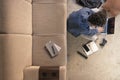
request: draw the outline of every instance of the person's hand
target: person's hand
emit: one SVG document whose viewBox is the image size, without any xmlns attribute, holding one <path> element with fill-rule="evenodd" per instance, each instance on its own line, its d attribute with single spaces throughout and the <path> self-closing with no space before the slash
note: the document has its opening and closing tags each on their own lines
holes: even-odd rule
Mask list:
<svg viewBox="0 0 120 80">
<path fill-rule="evenodd" d="M 97 27 L 98 32 L 100 33 L 104 31 L 104 28 L 102 27 Z"/>
</svg>

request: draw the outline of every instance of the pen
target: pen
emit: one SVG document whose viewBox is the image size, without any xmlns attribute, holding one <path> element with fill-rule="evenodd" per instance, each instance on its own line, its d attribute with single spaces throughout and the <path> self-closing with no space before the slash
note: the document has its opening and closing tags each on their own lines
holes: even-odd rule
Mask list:
<svg viewBox="0 0 120 80">
<path fill-rule="evenodd" d="M 78 51 L 76 52 L 86 59 L 89 57 L 86 56 L 82 53 Z"/>
</svg>

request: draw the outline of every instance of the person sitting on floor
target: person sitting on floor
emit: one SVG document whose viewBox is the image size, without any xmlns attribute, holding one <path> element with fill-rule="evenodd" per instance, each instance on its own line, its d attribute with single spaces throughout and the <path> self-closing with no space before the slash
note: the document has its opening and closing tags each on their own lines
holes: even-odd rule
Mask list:
<svg viewBox="0 0 120 80">
<path fill-rule="evenodd" d="M 95 35 L 104 31 L 104 25 L 106 24 L 107 16 L 106 11 L 104 10 L 99 11 L 95 13 L 95 12 L 88 8 L 83 8 L 77 11 L 72 12 L 69 16 L 67 20 L 67 28 L 68 32 L 70 32 L 73 36 L 77 37 L 82 34 L 87 36 L 91 36 L 91 37 Z"/>
</svg>

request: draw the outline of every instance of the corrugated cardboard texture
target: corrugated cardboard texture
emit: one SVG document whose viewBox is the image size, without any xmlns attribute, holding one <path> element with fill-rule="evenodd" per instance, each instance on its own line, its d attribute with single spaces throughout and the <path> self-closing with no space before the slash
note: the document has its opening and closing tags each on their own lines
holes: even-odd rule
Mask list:
<svg viewBox="0 0 120 80">
<path fill-rule="evenodd" d="M 68 1 L 66 0 L 32 0 L 34 4 L 35 3 L 66 3 Z"/>
<path fill-rule="evenodd" d="M 31 67 L 27 67 L 24 71 L 24 79 L 22 80 L 39 80 L 39 68 L 41 67 L 37 66 L 29 66 Z M 60 79 L 58 80 L 66 80 L 66 66 L 60 66 L 59 71 L 61 72 L 59 73 Z"/>
<path fill-rule="evenodd" d="M 67 55 L 66 50 L 66 37 L 64 36 L 52 36 L 48 35 L 50 36 L 33 36 L 33 56 L 32 54 L 33 60 L 33 66 L 59 66 L 67 64 L 66 63 L 66 56 L 67 58 L 66 53 Z M 46 43 L 50 41 L 52 41 L 58 45 L 62 48 L 60 52 L 59 51 L 59 55 L 53 58 L 50 57 L 48 52 L 46 51 L 45 46 Z"/>
<path fill-rule="evenodd" d="M 36 34 L 65 34 L 66 30 L 66 14 L 67 10 L 66 9 L 66 5 L 62 4 L 33 4 L 33 9 L 32 7 L 33 11 L 33 16 L 32 14 L 33 18 L 33 33 Z"/>
<path fill-rule="evenodd" d="M 2 20 L 0 28 L 0 33 L 9 33 L 14 34 L 18 33 L 16 34 L 22 34 L 20 33 L 25 34 L 31 34 L 32 32 L 32 5 L 27 2 L 28 1 L 22 0 L 0 0 L 1 6 L 0 4 L 0 9 L 2 16 L 0 16 L 0 20 L 1 18 Z"/>
<path fill-rule="evenodd" d="M 5 34 L 7 35 L 1 34 L 0 35 L 0 55 L 1 53 L 0 57 L 2 54 L 2 60 L 3 60 L 2 64 L 3 68 L 2 71 L 3 69 L 3 79 L 1 80 L 23 80 L 23 69 L 27 66 L 31 65 L 32 63 L 32 38 L 31 36 L 23 35 L 11 35 Z"/>
</svg>

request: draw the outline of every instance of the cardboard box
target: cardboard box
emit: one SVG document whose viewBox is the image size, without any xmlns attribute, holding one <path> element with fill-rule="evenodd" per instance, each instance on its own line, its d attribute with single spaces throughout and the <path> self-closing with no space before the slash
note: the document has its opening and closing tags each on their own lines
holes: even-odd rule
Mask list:
<svg viewBox="0 0 120 80">
<path fill-rule="evenodd" d="M 66 32 L 66 14 L 67 10 L 66 9 L 66 5 L 64 4 L 33 4 L 32 8 L 33 10 L 33 16 L 32 14 L 33 20 L 32 19 L 33 23 L 33 34 L 55 34 L 53 35 L 58 34 L 65 34 Z"/>
<path fill-rule="evenodd" d="M 24 35 L 4 34 L 0 34 L 0 57 L 3 57 L 1 58 L 0 58 L 1 60 L 2 58 L 2 63 L 0 59 L 0 77 L 1 75 L 2 77 L 4 78 L 0 80 L 22 80 L 23 78 L 23 69 L 27 66 L 33 65 L 32 64 L 32 36 Z M 1 69 L 2 71 L 2 76 L 1 73 Z"/>
<path fill-rule="evenodd" d="M 0 9 L 1 13 L 0 14 L 1 14 L 0 18 L 2 21 L 0 22 L 1 24 L 0 29 L 0 33 L 4 33 L 15 34 L 32 34 L 32 5 L 26 1 L 24 0 L 0 0 L 1 6 L 0 4 Z"/>
<path fill-rule="evenodd" d="M 66 16 L 67 11 L 66 6 L 67 0 L 0 0 L 0 47 L 0 80 L 23 80 L 23 71 L 25 67 L 33 65 L 35 66 L 39 65 L 38 66 L 42 65 L 45 66 L 57 66 L 66 65 L 67 52 L 66 51 Z M 53 59 L 50 58 L 47 52 L 44 47 L 46 42 L 50 40 L 52 40 L 62 48 L 59 55 Z M 64 75 L 64 73 L 59 73 L 62 75 Z M 29 73 L 25 74 L 28 75 L 29 75 Z M 60 79 L 63 80 L 64 80 L 64 78 Z M 30 79 L 34 79 L 34 76 L 33 78 Z M 38 79 L 36 78 L 35 78 L 36 80 Z M 33 62 L 32 60 L 33 57 Z M 33 38 L 33 42 L 32 40 Z"/>
<path fill-rule="evenodd" d="M 52 35 L 47 36 L 43 35 L 44 36 L 33 36 L 33 49 L 32 47 L 33 51 L 33 56 L 32 54 L 33 60 L 32 58 L 33 62 L 32 61 L 33 65 L 34 66 L 59 66 L 66 65 L 67 52 L 66 51 L 66 37 L 64 36 L 58 36 L 60 35 L 56 36 Z M 57 57 L 51 58 L 49 55 L 49 54 L 45 48 L 45 44 L 50 41 L 51 41 L 55 43 L 61 47 L 61 49 L 59 53 L 59 55 L 55 56 Z"/>
<path fill-rule="evenodd" d="M 67 0 L 32 0 L 33 3 L 67 3 Z"/>
<path fill-rule="evenodd" d="M 4 33 L 17 34 L 32 34 L 32 27 L 33 29 L 33 33 L 40 34 L 57 34 L 64 34 L 66 29 L 66 17 L 67 11 L 66 6 L 68 5 L 64 4 L 66 1 L 67 0 L 32 0 L 34 1 L 30 0 L 1 0 L 0 3 L 1 3 L 0 7 L 1 13 L 0 19 L 2 19 L 0 29 L 0 33 Z M 35 1 L 35 2 L 46 3 L 52 3 L 50 4 L 37 4 L 33 2 Z M 62 4 L 53 4 L 55 3 L 64 3 Z M 31 4 L 32 1 L 33 3 Z M 32 14 L 33 12 L 33 16 Z"/>
<path fill-rule="evenodd" d="M 22 80 L 39 80 L 39 70 L 42 68 L 39 66 L 31 66 L 24 69 L 24 79 Z M 66 80 L 66 66 L 60 66 L 59 69 L 59 80 Z"/>
<path fill-rule="evenodd" d="M 40 66 L 29 66 L 31 67 L 26 67 L 23 72 L 24 76 L 23 80 L 39 80 L 39 73 L 38 75 Z"/>
</svg>

